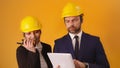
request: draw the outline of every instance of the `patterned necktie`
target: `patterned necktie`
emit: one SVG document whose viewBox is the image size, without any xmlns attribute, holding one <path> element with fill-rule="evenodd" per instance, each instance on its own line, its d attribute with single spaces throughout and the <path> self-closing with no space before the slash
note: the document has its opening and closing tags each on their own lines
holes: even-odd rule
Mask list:
<svg viewBox="0 0 120 68">
<path fill-rule="evenodd" d="M 79 37 L 78 36 L 74 36 L 75 40 L 75 59 L 79 59 L 78 58 L 79 47 L 79 43 L 78 39 Z"/>
</svg>

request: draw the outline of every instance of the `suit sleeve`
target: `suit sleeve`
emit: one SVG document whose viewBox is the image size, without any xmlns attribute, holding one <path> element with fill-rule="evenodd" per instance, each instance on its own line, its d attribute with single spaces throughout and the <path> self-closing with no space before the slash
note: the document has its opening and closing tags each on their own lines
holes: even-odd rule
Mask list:
<svg viewBox="0 0 120 68">
<path fill-rule="evenodd" d="M 54 44 L 53 53 L 57 52 L 56 51 L 56 42 L 54 40 Z"/>
<path fill-rule="evenodd" d="M 109 63 L 106 56 L 104 49 L 101 42 L 99 38 L 98 37 L 96 44 L 96 60 L 95 64 L 93 64 L 89 63 L 89 68 L 110 68 Z"/>
<path fill-rule="evenodd" d="M 59 48 L 60 50 L 59 45 L 59 43 L 58 45 L 56 39 L 54 42 L 55 44 L 53 50 L 54 53 L 59 53 Z"/>
<path fill-rule="evenodd" d="M 21 68 L 40 68 L 39 54 L 37 50 L 36 49 L 36 53 L 34 53 L 25 49 L 23 46 L 21 46 L 17 48 L 16 57 L 17 57 L 18 67 Z"/>
</svg>

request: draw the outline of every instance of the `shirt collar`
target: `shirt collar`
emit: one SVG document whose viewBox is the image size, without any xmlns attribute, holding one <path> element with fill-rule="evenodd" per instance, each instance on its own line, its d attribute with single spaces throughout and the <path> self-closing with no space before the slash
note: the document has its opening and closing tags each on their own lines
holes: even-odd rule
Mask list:
<svg viewBox="0 0 120 68">
<path fill-rule="evenodd" d="M 35 48 L 42 48 L 42 45 L 40 41 L 38 44 L 37 43 Z"/>
<path fill-rule="evenodd" d="M 72 40 L 73 38 L 74 40 L 74 36 L 76 35 L 80 38 L 81 38 L 83 31 L 82 30 L 77 34 L 75 34 L 69 33 L 69 34 Z"/>
</svg>

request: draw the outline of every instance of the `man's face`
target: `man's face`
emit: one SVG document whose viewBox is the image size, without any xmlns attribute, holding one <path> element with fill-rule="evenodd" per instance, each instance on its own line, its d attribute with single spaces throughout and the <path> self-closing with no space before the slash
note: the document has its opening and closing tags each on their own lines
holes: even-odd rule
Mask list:
<svg viewBox="0 0 120 68">
<path fill-rule="evenodd" d="M 65 17 L 64 20 L 65 23 L 67 28 L 68 32 L 75 34 L 79 33 L 81 29 L 81 25 L 80 16 L 71 16 L 69 17 Z"/>
<path fill-rule="evenodd" d="M 34 44 L 37 44 L 39 42 L 40 38 L 41 31 L 40 30 L 36 30 L 34 31 L 28 32 L 24 34 L 26 40 L 30 40 L 34 41 Z"/>
</svg>

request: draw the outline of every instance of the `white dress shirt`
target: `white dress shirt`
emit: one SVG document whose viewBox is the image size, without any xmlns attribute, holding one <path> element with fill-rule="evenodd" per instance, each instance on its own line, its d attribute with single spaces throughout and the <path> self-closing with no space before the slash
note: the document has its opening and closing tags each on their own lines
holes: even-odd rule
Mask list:
<svg viewBox="0 0 120 68">
<path fill-rule="evenodd" d="M 69 33 L 70 36 L 72 40 L 73 47 L 75 50 L 75 40 L 74 36 L 76 36 L 76 35 L 80 38 L 78 38 L 79 42 L 79 50 L 80 48 L 81 38 L 82 34 L 82 30 L 77 34 L 75 34 Z"/>
<path fill-rule="evenodd" d="M 79 50 L 80 48 L 81 41 L 82 33 L 83 33 L 82 30 L 77 34 L 75 34 L 69 33 L 69 34 L 72 40 L 73 47 L 75 50 L 75 38 L 73 38 L 77 35 L 79 38 L 78 37 L 79 43 Z M 88 66 L 87 68 L 89 68 L 89 65 L 88 63 L 84 62 L 84 64 Z"/>
</svg>

